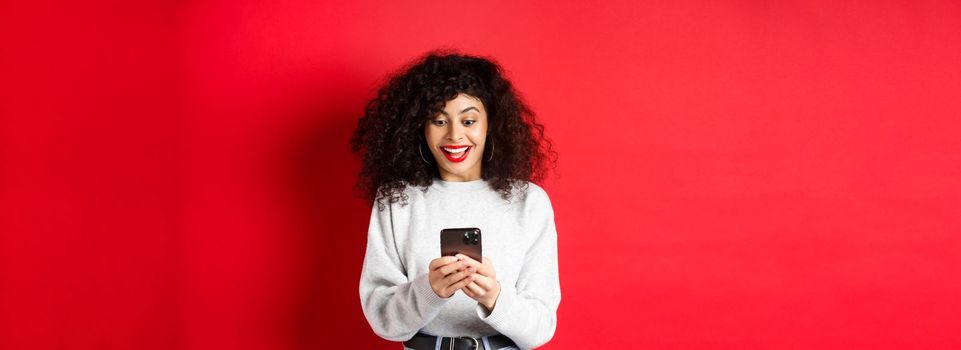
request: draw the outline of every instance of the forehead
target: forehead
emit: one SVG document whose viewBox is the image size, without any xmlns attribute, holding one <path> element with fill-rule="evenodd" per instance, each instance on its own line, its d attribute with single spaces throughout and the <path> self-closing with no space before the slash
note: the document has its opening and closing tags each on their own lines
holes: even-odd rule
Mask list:
<svg viewBox="0 0 961 350">
<path fill-rule="evenodd" d="M 446 102 L 444 108 L 445 112 L 450 113 L 458 114 L 471 107 L 476 107 L 483 114 L 485 110 L 482 102 L 480 99 L 473 96 L 461 93 L 453 99 Z"/>
</svg>

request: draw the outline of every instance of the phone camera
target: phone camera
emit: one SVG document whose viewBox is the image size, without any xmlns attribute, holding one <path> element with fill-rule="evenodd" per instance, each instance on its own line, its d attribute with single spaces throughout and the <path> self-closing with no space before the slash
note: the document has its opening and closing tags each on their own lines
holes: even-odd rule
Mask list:
<svg viewBox="0 0 961 350">
<path fill-rule="evenodd" d="M 464 232 L 463 241 L 464 243 L 470 245 L 478 245 L 479 243 L 479 236 L 477 232 L 475 231 Z"/>
</svg>

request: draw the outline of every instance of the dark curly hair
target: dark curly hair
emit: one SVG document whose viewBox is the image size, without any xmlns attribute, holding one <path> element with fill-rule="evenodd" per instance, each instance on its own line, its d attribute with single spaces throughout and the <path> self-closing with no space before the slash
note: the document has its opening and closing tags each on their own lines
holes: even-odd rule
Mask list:
<svg viewBox="0 0 961 350">
<path fill-rule="evenodd" d="M 548 170 L 556 167 L 556 154 L 549 139 L 545 137 L 543 126 L 536 121 L 534 113 L 521 99 L 503 73 L 503 69 L 491 59 L 442 51 L 433 51 L 414 61 L 390 77 L 386 83 L 368 103 L 350 142 L 352 151 L 363 158 L 357 186 L 369 200 L 376 200 L 380 209 L 387 203 L 401 202 L 406 205 L 405 187 L 418 186 L 426 190 L 439 175 L 439 169 L 431 156 L 428 164 L 423 161 L 421 153 L 430 155 L 424 136 L 424 129 L 428 121 L 439 113 L 446 103 L 462 93 L 479 99 L 488 113 L 488 140 L 482 165 L 482 178 L 506 200 L 511 200 L 513 189 L 525 190 L 528 182 L 542 181 Z M 492 160 L 488 160 L 492 146 L 495 153 Z"/>
</svg>

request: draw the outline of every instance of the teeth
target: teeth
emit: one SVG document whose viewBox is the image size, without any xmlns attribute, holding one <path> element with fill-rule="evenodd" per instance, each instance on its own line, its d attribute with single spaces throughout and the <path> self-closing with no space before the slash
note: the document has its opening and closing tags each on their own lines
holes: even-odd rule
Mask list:
<svg viewBox="0 0 961 350">
<path fill-rule="evenodd" d="M 463 152 L 467 150 L 468 148 L 469 147 L 465 147 L 457 149 L 447 148 L 442 148 L 449 153 L 454 154 L 458 154 Z"/>
</svg>

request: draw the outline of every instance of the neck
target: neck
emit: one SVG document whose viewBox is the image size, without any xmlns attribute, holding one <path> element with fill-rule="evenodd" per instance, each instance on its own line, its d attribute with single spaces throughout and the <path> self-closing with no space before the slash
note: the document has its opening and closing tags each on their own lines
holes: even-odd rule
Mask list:
<svg viewBox="0 0 961 350">
<path fill-rule="evenodd" d="M 477 171 L 472 171 L 468 173 L 464 174 L 455 174 L 447 172 L 441 171 L 440 173 L 440 177 L 443 181 L 452 182 L 465 182 L 470 181 L 481 180 L 481 173 L 479 168 Z"/>
</svg>

